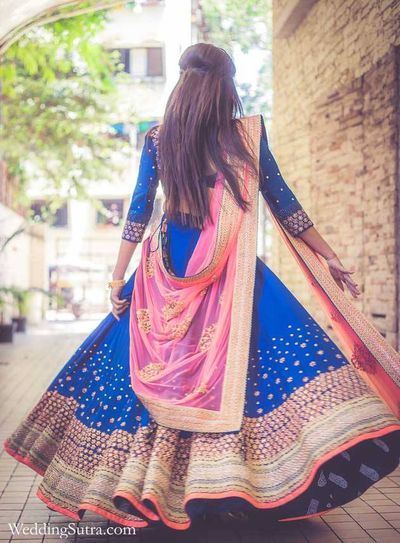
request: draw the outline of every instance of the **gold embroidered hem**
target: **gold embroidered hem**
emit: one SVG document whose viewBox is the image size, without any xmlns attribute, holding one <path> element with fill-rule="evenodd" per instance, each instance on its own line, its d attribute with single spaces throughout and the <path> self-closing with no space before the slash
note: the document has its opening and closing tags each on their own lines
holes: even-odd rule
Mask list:
<svg viewBox="0 0 400 543">
<path fill-rule="evenodd" d="M 147 526 L 149 519 L 156 520 L 160 517 L 145 503 L 149 499 L 162 513 L 164 522 L 171 527 L 183 529 L 190 527 L 190 518 L 185 510 L 188 500 L 203 496 L 222 498 L 224 494 L 241 497 L 258 508 L 295 499 L 301 489 L 306 493 L 313 472 L 314 480 L 320 480 L 323 475 L 314 468 L 361 439 L 380 437 L 377 444 L 384 447 L 383 435 L 400 428 L 400 421 L 391 414 L 383 402 L 371 392 L 350 365 L 322 375 L 297 391 L 281 406 L 262 416 L 244 417 L 239 433 L 195 433 L 183 438 L 180 431 L 158 425 L 153 419 L 133 433 L 120 429 L 109 434 L 86 426 L 75 417 L 80 406 L 75 400 L 53 392 L 46 392 L 35 408 L 7 440 L 6 450 L 43 476 L 37 493 L 40 498 L 73 517 L 88 509 L 126 525 Z M 130 509 L 121 510 L 116 505 L 115 496 L 129 500 Z"/>
</svg>

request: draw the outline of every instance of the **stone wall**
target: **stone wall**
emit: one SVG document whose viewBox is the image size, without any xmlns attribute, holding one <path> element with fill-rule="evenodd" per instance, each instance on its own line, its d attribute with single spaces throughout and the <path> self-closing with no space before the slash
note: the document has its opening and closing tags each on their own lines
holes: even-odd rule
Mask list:
<svg viewBox="0 0 400 543">
<path fill-rule="evenodd" d="M 355 303 L 394 346 L 398 345 L 398 271 L 396 261 L 398 227 L 399 145 L 398 141 L 399 115 L 400 3 L 396 1 L 335 0 L 303 1 L 273 1 L 274 20 L 282 36 L 282 22 L 292 6 L 308 6 L 308 11 L 291 34 L 284 38 L 275 36 L 273 45 L 274 83 L 273 121 L 269 131 L 271 147 L 285 178 L 314 222 L 316 227 L 338 253 L 346 266 L 354 268 L 364 294 Z M 275 239 L 272 264 L 275 271 L 321 323 L 325 322 L 291 256 L 279 241 Z"/>
</svg>

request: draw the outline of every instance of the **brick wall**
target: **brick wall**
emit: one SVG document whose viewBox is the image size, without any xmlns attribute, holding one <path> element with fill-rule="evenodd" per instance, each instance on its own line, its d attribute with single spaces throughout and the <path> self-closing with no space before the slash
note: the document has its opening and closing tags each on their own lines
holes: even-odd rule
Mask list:
<svg viewBox="0 0 400 543">
<path fill-rule="evenodd" d="M 399 103 L 398 96 L 400 29 L 400 3 L 396 1 L 337 1 L 319 0 L 311 8 L 295 30 L 286 38 L 275 37 L 273 45 L 274 77 L 273 123 L 269 130 L 272 149 L 287 182 L 292 188 L 319 230 L 341 257 L 345 265 L 354 268 L 364 293 L 356 303 L 395 347 L 398 341 L 398 329 L 396 243 L 398 212 L 397 204 L 399 179 L 398 158 Z M 312 300 L 308 289 L 292 258 L 280 242 L 274 240 L 273 268 L 289 287 L 321 323 L 325 322 L 321 312 Z M 273 0 L 274 23 L 280 24 L 291 2 Z"/>
</svg>

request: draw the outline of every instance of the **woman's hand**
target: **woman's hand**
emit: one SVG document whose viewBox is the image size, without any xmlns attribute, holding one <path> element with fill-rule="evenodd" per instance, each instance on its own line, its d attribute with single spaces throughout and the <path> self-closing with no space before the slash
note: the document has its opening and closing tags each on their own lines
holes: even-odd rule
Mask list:
<svg viewBox="0 0 400 543">
<path fill-rule="evenodd" d="M 120 318 L 119 315 L 123 313 L 129 305 L 130 301 L 126 299 L 120 299 L 119 296 L 122 290 L 122 287 L 114 287 L 111 291 L 110 295 L 110 299 L 112 306 L 112 313 L 119 322 Z"/>
<path fill-rule="evenodd" d="M 347 270 L 340 261 L 336 255 L 332 257 L 326 259 L 326 260 L 331 274 L 336 283 L 342 291 L 344 291 L 344 285 L 346 285 L 354 299 L 357 298 L 361 293 L 357 285 L 350 276 L 355 272 L 352 270 Z"/>
<path fill-rule="evenodd" d="M 348 288 L 352 296 L 356 299 L 361 293 L 357 285 L 350 276 L 355 272 L 352 270 L 347 270 L 343 265 L 331 247 L 319 233 L 313 225 L 300 234 L 300 237 L 316 252 L 325 258 L 332 276 L 338 286 L 344 291 L 344 284 Z"/>
</svg>

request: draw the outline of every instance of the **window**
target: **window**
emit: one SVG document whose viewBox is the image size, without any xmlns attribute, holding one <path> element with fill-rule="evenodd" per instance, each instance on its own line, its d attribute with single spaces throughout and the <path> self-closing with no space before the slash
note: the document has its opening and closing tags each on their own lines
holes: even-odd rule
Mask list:
<svg viewBox="0 0 400 543">
<path fill-rule="evenodd" d="M 164 75 L 163 56 L 163 51 L 161 47 L 145 47 L 141 48 L 134 48 L 130 50 L 130 72 L 133 77 L 161 77 Z"/>
<path fill-rule="evenodd" d="M 163 64 L 162 49 L 158 47 L 151 48 L 147 48 L 147 76 L 163 76 Z"/>
<path fill-rule="evenodd" d="M 54 215 L 54 221 L 52 225 L 52 226 L 57 227 L 67 227 L 68 225 L 68 208 L 67 204 L 64 204 L 61 208 L 57 209 Z"/>
<path fill-rule="evenodd" d="M 45 200 L 35 200 L 31 205 L 32 217 L 35 222 L 47 222 L 53 227 L 68 227 L 68 204 L 66 203 L 61 206 L 53 213 L 49 207 L 49 203 Z"/>
<path fill-rule="evenodd" d="M 96 223 L 99 225 L 103 225 L 120 226 L 123 216 L 123 199 L 101 199 L 100 201 L 105 209 L 104 213 L 99 211 L 97 211 Z"/>
<path fill-rule="evenodd" d="M 130 49 L 115 49 L 116 52 L 117 50 L 120 56 L 120 63 L 124 65 L 124 70 L 128 75 L 130 72 Z"/>
<path fill-rule="evenodd" d="M 131 49 L 116 49 L 119 53 L 120 57 L 120 61 L 123 65 L 123 71 L 131 75 L 135 78 L 156 77 L 164 77 L 164 72 L 163 47 L 135 47 Z"/>
</svg>

